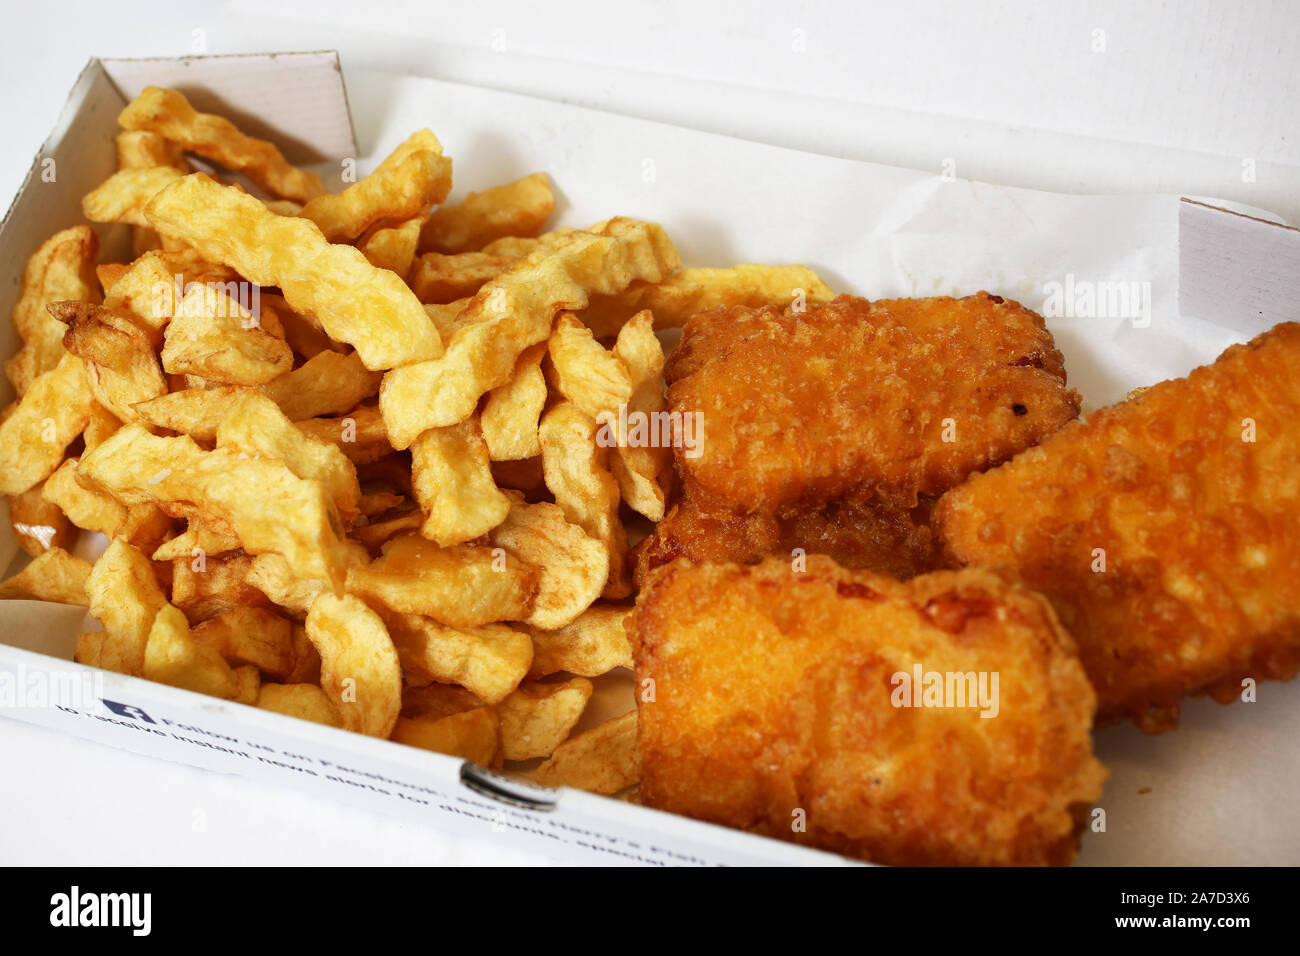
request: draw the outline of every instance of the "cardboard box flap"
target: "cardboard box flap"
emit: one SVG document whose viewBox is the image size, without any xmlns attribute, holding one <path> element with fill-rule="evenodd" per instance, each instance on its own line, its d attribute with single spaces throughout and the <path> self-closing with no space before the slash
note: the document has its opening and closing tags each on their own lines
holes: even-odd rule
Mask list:
<svg viewBox="0 0 1300 956">
<path fill-rule="evenodd" d="M 134 59 L 106 58 L 98 61 L 126 103 L 149 85 L 177 88 L 199 111 L 223 114 L 246 133 L 274 142 L 290 162 L 304 165 L 357 157 L 357 145 L 337 51 L 320 52 Z"/>
<path fill-rule="evenodd" d="M 1252 337 L 1281 322 L 1300 320 L 1300 229 L 1185 198 L 1179 205 L 1179 314 L 1217 324 Z"/>
</svg>

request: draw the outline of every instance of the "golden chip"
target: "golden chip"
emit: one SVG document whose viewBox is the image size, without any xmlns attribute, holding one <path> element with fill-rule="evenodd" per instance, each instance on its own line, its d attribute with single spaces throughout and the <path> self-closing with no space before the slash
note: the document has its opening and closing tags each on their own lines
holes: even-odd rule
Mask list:
<svg viewBox="0 0 1300 956">
<path fill-rule="evenodd" d="M 143 664 L 143 674 L 147 679 L 216 697 L 234 699 L 239 695 L 241 684 L 234 671 L 216 650 L 195 641 L 192 637 L 184 614 L 172 605 L 164 605 L 155 616 L 148 635 Z"/>
<path fill-rule="evenodd" d="M 593 297 L 589 305 L 579 316 L 599 338 L 613 337 L 630 316 L 646 308 L 654 314 L 656 328 L 680 327 L 695 314 L 709 308 L 739 306 L 758 308 L 770 305 L 782 310 L 801 299 L 809 305 L 833 299 L 833 292 L 815 272 L 802 265 L 773 266 L 754 264 L 743 264 L 728 268 L 688 268 L 656 282 L 635 282 L 622 291 L 611 295 Z"/>
<path fill-rule="evenodd" d="M 609 575 L 602 593 L 606 599 L 625 598 L 633 589 L 627 558 L 628 543 L 625 530 L 619 517 L 620 487 L 608 468 L 609 450 L 596 444 L 596 421 L 571 401 L 563 401 L 551 408 L 542 419 L 539 431 L 545 482 L 569 522 L 577 525 L 604 545 L 608 556 Z"/>
<path fill-rule="evenodd" d="M 89 303 L 61 302 L 47 306 L 51 314 L 68 325 L 63 344 L 67 352 L 84 360 L 85 378 L 96 401 L 122 421 L 131 421 L 137 418 L 132 406 L 166 394 L 167 384 L 149 333 L 124 312 Z"/>
<path fill-rule="evenodd" d="M 393 273 L 373 267 L 357 248 L 329 243 L 314 224 L 306 219 L 276 216 L 257 200 L 233 188 L 221 186 L 202 174 L 192 174 L 175 182 L 153 198 L 146 209 L 147 221 L 164 235 L 183 239 L 209 258 L 224 263 L 258 285 L 278 287 L 292 310 L 315 315 L 332 338 L 353 345 L 366 368 L 378 370 L 434 358 L 443 353 L 438 334 L 413 292 Z"/>
<path fill-rule="evenodd" d="M 103 651 L 107 635 L 102 631 L 79 633 L 74 648 L 74 661 L 85 666 L 112 670 L 102 662 Z"/>
<path fill-rule="evenodd" d="M 540 362 L 546 351 L 545 342 L 525 350 L 518 358 L 511 380 L 489 392 L 480 419 L 484 439 L 492 461 L 520 460 L 536 456 L 542 453 L 538 438 L 538 422 L 547 398 L 547 386 Z"/>
<path fill-rule="evenodd" d="M 622 606 L 605 606 L 597 604 L 592 606 L 563 628 L 549 631 L 530 629 L 534 652 L 528 676 L 534 680 L 560 671 L 584 677 L 596 677 L 620 667 L 629 668 L 633 666 L 632 647 L 624 625 L 633 609 Z"/>
<path fill-rule="evenodd" d="M 393 732 L 401 707 L 401 671 L 397 653 L 380 617 L 359 599 L 350 595 L 340 598 L 326 593 L 316 598 L 306 619 L 306 633 L 321 656 L 321 685 L 336 708 L 346 729 L 372 736 L 386 738 Z"/>
<path fill-rule="evenodd" d="M 143 327 L 151 331 L 155 345 L 160 343 L 162 329 L 171 319 L 188 289 L 210 283 L 227 288 L 238 288 L 236 275 L 226 267 L 208 262 L 191 250 L 181 251 L 153 251 L 140 256 L 128 266 L 100 267 L 101 279 L 107 279 L 105 306 L 127 311 Z M 106 275 L 106 269 L 112 268 L 113 275 Z"/>
<path fill-rule="evenodd" d="M 436 326 L 442 339 L 446 342 L 459 328 L 464 318 L 467 323 L 470 319 L 465 315 L 465 310 L 472 301 L 472 297 L 467 297 L 440 304 L 424 304 L 426 314 Z"/>
<path fill-rule="evenodd" d="M 496 706 L 500 720 L 502 752 L 505 759 L 520 761 L 549 756 L 568 736 L 581 717 L 592 692 L 592 683 L 581 676 L 561 683 L 527 682 Z"/>
<path fill-rule="evenodd" d="M 359 542 L 372 554 L 379 552 L 385 543 L 406 532 L 420 528 L 424 522 L 424 515 L 417 506 L 410 510 L 363 525 L 356 525 L 350 532 L 352 538 Z"/>
<path fill-rule="evenodd" d="M 279 680 L 287 680 L 294 668 L 296 658 L 291 623 L 267 608 L 240 606 L 204 621 L 192 629 L 191 636 L 196 642 L 215 649 L 231 666 L 254 665 L 263 673 Z"/>
<path fill-rule="evenodd" d="M 297 620 L 303 620 L 317 597 L 327 589 L 326 583 L 321 580 L 297 576 L 285 558 L 277 553 L 265 553 L 255 556 L 244 578 L 245 583 L 260 590 L 270 601 L 288 612 Z"/>
<path fill-rule="evenodd" d="M 9 520 L 16 539 L 25 552 L 34 557 L 55 546 L 67 551 L 76 539 L 76 530 L 60 508 L 43 495 L 45 485 L 40 485 L 9 498 Z"/>
<path fill-rule="evenodd" d="M 274 684 L 270 683 L 261 686 L 256 705 L 262 709 L 338 728 L 343 727 L 342 720 L 328 695 L 317 685 L 304 683 Z"/>
<path fill-rule="evenodd" d="M 83 432 L 83 440 L 86 452 L 92 450 L 120 428 L 122 423 L 120 419 L 97 402 L 93 402 L 91 407 L 90 418 Z"/>
<path fill-rule="evenodd" d="M 653 440 L 649 434 L 638 436 L 634 430 L 640 422 L 650 423 L 667 408 L 662 376 L 664 365 L 664 351 L 653 331 L 653 319 L 649 311 L 642 311 L 627 322 L 619 332 L 613 351 L 627 369 L 633 385 L 633 392 L 624 418 L 617 408 L 606 410 L 605 417 L 597 416 L 604 433 L 598 431 L 598 440 L 613 447 L 610 462 L 611 470 L 618 482 L 623 500 L 634 510 L 656 523 L 664 517 L 666 495 L 658 477 L 670 463 L 673 452 L 667 443 Z M 629 423 L 629 428 L 620 428 L 620 420 Z"/>
<path fill-rule="evenodd" d="M 117 536 L 126 519 L 127 507 L 109 493 L 83 486 L 75 480 L 78 458 L 66 459 L 43 486 L 46 499 L 61 510 L 80 528 L 105 534 L 111 538 Z"/>
<path fill-rule="evenodd" d="M 256 314 L 227 289 L 211 284 L 194 284 L 186 292 L 165 330 L 165 344 L 161 352 L 162 368 L 170 374 L 195 374 L 217 383 L 252 386 L 268 383 L 291 370 L 293 359 L 290 345 L 261 324 L 264 319 L 276 322 L 273 309 L 261 302 Z"/>
<path fill-rule="evenodd" d="M 493 766 L 498 749 L 498 719 L 491 707 L 481 707 L 437 719 L 422 717 L 398 719 L 391 738 L 395 742 L 461 758 L 485 766 Z"/>
<path fill-rule="evenodd" d="M 354 521 L 358 513 L 360 490 L 354 465 L 336 446 L 310 437 L 291 422 L 273 401 L 256 391 L 241 394 L 226 411 L 227 416 L 218 428 L 216 439 L 217 448 L 225 448 L 255 457 L 283 462 L 299 478 L 318 481 L 332 498 L 345 528 Z"/>
<path fill-rule="evenodd" d="M 189 164 L 180 145 L 156 133 L 144 130 L 125 130 L 115 136 L 118 169 L 169 166 L 186 173 L 190 172 Z"/>
<path fill-rule="evenodd" d="M 538 172 L 510 183 L 470 194 L 458 204 L 443 207 L 432 213 L 420 233 L 420 251 L 452 254 L 479 250 L 492 241 L 504 237 L 532 237 L 542 228 L 554 209 L 554 199 L 546 174 Z"/>
<path fill-rule="evenodd" d="M 17 354 L 5 362 L 5 372 L 21 397 L 39 376 L 55 368 L 64 354 L 63 337 L 67 328 L 44 309 L 47 303 L 61 301 L 99 302 L 100 298 L 94 271 L 99 241 L 90 226 L 81 225 L 60 231 L 43 243 L 27 262 L 22 278 L 21 293 L 12 313 L 13 324 L 25 344 Z"/>
<path fill-rule="evenodd" d="M 182 177 L 183 173 L 171 166 L 121 169 L 83 198 L 82 209 L 86 218 L 93 222 L 108 223 L 112 222 L 127 223 L 137 226 L 149 226 L 144 214 L 144 207 L 161 190 Z"/>
<path fill-rule="evenodd" d="M 562 314 L 557 319 L 548 344 L 549 365 L 556 390 L 592 418 L 629 402 L 633 391 L 633 384 L 627 367 L 613 352 L 605 349 L 585 326 L 570 314 Z"/>
<path fill-rule="evenodd" d="M 409 273 L 414 261 L 420 230 L 426 218 L 422 216 L 417 216 L 395 226 L 388 226 L 383 223 L 378 223 L 370 228 L 356 243 L 369 262 L 377 268 L 386 269 L 402 277 Z"/>
<path fill-rule="evenodd" d="M 681 264 L 676 250 L 659 225 L 618 218 L 602 225 L 600 232 L 574 232 L 564 237 L 554 248 L 539 252 L 481 288 L 465 311 L 466 317 L 449 342 L 442 358 L 406 365 L 385 374 L 379 403 L 394 448 L 405 449 L 426 429 L 460 423 L 474 411 L 482 395 L 508 381 L 522 351 L 548 337 L 557 311 L 583 308 L 591 293 L 619 291 L 635 278 L 657 280 Z"/>
<path fill-rule="evenodd" d="M 151 556 L 153 561 L 168 562 L 178 558 L 194 558 L 219 555 L 242 548 L 238 537 L 221 528 L 212 527 L 199 519 L 191 518 L 186 531 L 160 545 Z"/>
<path fill-rule="evenodd" d="M 123 130 L 112 139 L 117 149 L 117 169 L 147 169 L 151 166 L 168 166 L 180 173 L 190 173 L 190 166 L 181 147 L 156 133 L 151 133 L 147 130 Z M 137 257 L 150 250 L 157 250 L 162 244 L 159 234 L 136 225 L 131 231 L 131 249 Z"/>
<path fill-rule="evenodd" d="M 442 625 L 430 618 L 411 614 L 389 613 L 383 615 L 401 660 L 405 683 L 419 687 L 435 682 L 461 685 L 487 704 L 495 704 L 512 693 L 528 673 L 533 654 L 533 645 L 528 635 L 501 624 L 491 624 L 476 628 L 455 628 Z"/>
<path fill-rule="evenodd" d="M 261 391 L 273 400 L 292 421 L 348 412 L 379 391 L 382 375 L 366 369 L 357 353 L 342 354 L 332 351 L 322 351 L 297 368 L 260 387 Z"/>
<path fill-rule="evenodd" d="M 258 668 L 252 665 L 245 665 L 232 668 L 235 679 L 235 691 L 231 698 L 236 702 L 255 707 L 260 695 L 261 681 L 261 674 Z"/>
<path fill-rule="evenodd" d="M 275 552 L 283 555 L 300 576 L 327 581 L 341 589 L 348 562 L 337 511 L 320 483 L 298 478 L 284 463 L 244 457 L 223 448 L 205 452 L 188 437 L 162 438 L 150 434 L 138 423 L 124 427 L 79 462 L 78 476 L 130 503 L 144 501 L 189 503 L 231 526 L 249 553 Z"/>
<path fill-rule="evenodd" d="M 281 198 L 304 202 L 326 192 L 318 176 L 291 166 L 274 145 L 244 134 L 224 117 L 196 112 L 183 95 L 176 91 L 149 86 L 119 114 L 118 121 L 124 129 L 154 132 L 232 171 L 242 172 L 261 188 Z"/>
<path fill-rule="evenodd" d="M 485 284 L 501 275 L 519 263 L 519 258 L 493 255 L 481 252 L 468 252 L 454 255 L 427 253 L 415 260 L 409 272 L 408 282 L 420 302 L 427 304 L 444 304 L 475 295 Z"/>
<path fill-rule="evenodd" d="M 421 529 L 423 535 L 443 546 L 456 545 L 482 536 L 504 520 L 510 508 L 509 501 L 493 482 L 488 453 L 477 416 L 455 425 L 430 429 L 419 436 L 411 446 L 413 491 L 427 517 Z"/>
<path fill-rule="evenodd" d="M 54 369 L 40 375 L 22 397 L 14 411 L 0 423 L 0 494 L 20 494 L 39 484 L 51 475 L 63 460 L 68 445 L 78 437 L 89 421 L 93 399 L 87 386 L 82 359 L 66 353 Z"/>
<path fill-rule="evenodd" d="M 312 438 L 334 444 L 355 464 L 362 465 L 375 461 L 393 452 L 378 408 L 374 406 L 359 406 L 343 416 L 335 418 L 316 417 L 295 421 L 295 426 Z"/>
<path fill-rule="evenodd" d="M 405 685 L 403 689 L 403 701 L 401 715 L 405 717 L 427 717 L 435 719 L 482 707 L 483 703 L 479 698 L 465 688 L 455 685 L 434 683 L 419 687 Z"/>
<path fill-rule="evenodd" d="M 316 197 L 304 205 L 298 215 L 317 224 L 327 240 L 337 242 L 358 237 L 372 224 L 385 219 L 406 220 L 418 215 L 434 204 L 442 202 L 452 186 L 452 161 L 442 154 L 442 148 L 430 130 L 424 129 L 412 135 L 378 166 L 374 172 L 335 195 L 327 194 Z"/>
<path fill-rule="evenodd" d="M 93 567 L 89 562 L 69 554 L 61 548 L 51 547 L 31 560 L 19 573 L 0 583 L 0 599 L 36 600 L 88 606 L 87 583 Z"/>
<path fill-rule="evenodd" d="M 249 607 L 266 607 L 269 602 L 265 594 L 246 581 L 254 559 L 243 551 L 231 551 L 218 555 L 193 558 L 187 556 L 172 560 L 171 603 L 183 611 L 190 622 L 196 625 L 226 613 Z"/>
<path fill-rule="evenodd" d="M 636 784 L 640 779 L 640 762 L 637 744 L 637 715 L 635 711 L 602 723 L 561 743 L 548 760 L 538 768 L 536 778 L 543 786 L 558 787 L 566 786 L 598 794 L 612 795 Z"/>
<path fill-rule="evenodd" d="M 465 545 L 441 548 L 418 534 L 406 533 L 386 542 L 383 555 L 368 567 L 356 567 L 347 576 L 347 590 L 397 612 L 426 615 L 452 627 L 477 627 L 499 621 L 520 619 L 528 616 L 542 571 L 502 549 Z"/>
<path fill-rule="evenodd" d="M 95 564 L 86 583 L 90 614 L 104 626 L 104 632 L 97 665 L 106 669 L 136 676 L 143 676 L 145 650 L 155 616 L 167 603 L 149 560 L 135 548 L 120 540 L 113 540 Z"/>
<path fill-rule="evenodd" d="M 285 683 L 307 683 L 319 686 L 320 682 L 321 660 L 319 653 L 308 637 L 305 626 L 296 622 L 291 626 L 295 652 L 295 664 Z"/>
<path fill-rule="evenodd" d="M 278 553 L 268 552 L 256 556 L 245 577 L 245 583 L 263 592 L 272 602 L 288 612 L 290 616 L 298 620 L 304 619 L 316 597 L 333 587 L 325 580 L 306 577 L 297 574 L 285 558 Z M 351 568 L 364 566 L 370 558 L 364 546 L 351 540 L 345 540 L 343 544 L 347 566 Z"/>
<path fill-rule="evenodd" d="M 609 557 L 604 545 L 567 520 L 560 506 L 543 502 L 528 505 L 519 492 L 505 492 L 511 499 L 511 508 L 505 521 L 491 532 L 490 540 L 524 562 L 536 566 L 540 572 L 531 610 L 523 621 L 538 628 L 552 630 L 569 624 L 598 598 L 608 577 Z"/>
<path fill-rule="evenodd" d="M 119 537 L 138 547 L 149 547 L 157 543 L 171 529 L 171 521 L 159 508 L 149 503 L 125 505 L 107 492 L 82 485 L 76 478 L 78 459 L 66 459 L 43 486 L 45 499 L 57 507 L 82 529 L 103 533 L 110 538 Z"/>
<path fill-rule="evenodd" d="M 512 236 L 505 236 L 488 243 L 481 251 L 494 255 L 526 257 L 538 251 L 554 248 L 564 237 L 578 230 L 568 227 L 562 227 L 536 237 Z M 607 223 L 601 223 L 587 231 L 597 231 Z"/>
</svg>

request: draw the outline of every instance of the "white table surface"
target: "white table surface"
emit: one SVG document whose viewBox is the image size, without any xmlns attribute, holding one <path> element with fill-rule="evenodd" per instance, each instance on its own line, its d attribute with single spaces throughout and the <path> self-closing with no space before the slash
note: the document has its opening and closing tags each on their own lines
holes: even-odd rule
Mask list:
<svg viewBox="0 0 1300 956">
<path fill-rule="evenodd" d="M 384 69 L 488 86 L 818 152 L 926 169 L 954 160 L 957 175 L 1005 184 L 1077 192 L 1165 192 L 1238 199 L 1300 223 L 1300 9 L 1296 2 L 1076 3 L 1069 12 L 1038 2 L 964 3 L 929 0 L 881 4 L 639 2 L 406 4 L 332 2 L 138 3 L 128 6 L 56 2 L 10 6 L 0 44 L 6 134 L 0 144 L 0 202 L 14 194 L 87 57 L 339 49 L 345 68 Z M 299 793 L 116 751 L 0 719 L 0 864 L 539 864 L 543 857 L 461 839 Z"/>
</svg>

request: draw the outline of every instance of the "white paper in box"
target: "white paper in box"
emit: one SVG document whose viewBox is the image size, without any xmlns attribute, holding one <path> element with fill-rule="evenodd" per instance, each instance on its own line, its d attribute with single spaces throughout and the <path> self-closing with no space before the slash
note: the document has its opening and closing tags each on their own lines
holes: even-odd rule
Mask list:
<svg viewBox="0 0 1300 956">
<path fill-rule="evenodd" d="M 220 110 L 285 145 L 291 160 L 321 159 L 318 171 L 336 183 L 340 159 L 355 155 L 349 98 L 366 171 L 414 129 L 430 126 L 456 163 L 456 197 L 541 169 L 555 180 L 558 224 L 582 226 L 617 213 L 661 221 L 691 265 L 807 262 L 836 289 L 874 297 L 995 292 L 1045 312 L 1087 409 L 1117 401 L 1131 388 L 1184 374 L 1231 344 L 1296 315 L 1300 236 L 1262 211 L 1166 196 L 1069 196 L 1007 188 L 787 150 L 476 88 L 376 73 L 350 75 L 346 93 L 334 54 L 90 62 L 0 232 L 0 315 L 10 313 L 25 259 L 48 234 L 80 221 L 80 197 L 114 170 L 112 135 L 119 107 L 146 84 L 178 86 L 201 107 Z M 0 696 L 0 713 L 131 750 L 213 769 L 293 782 L 307 789 L 456 832 L 510 841 L 568 861 L 628 863 L 837 863 L 840 858 L 574 791 L 542 792 L 507 782 L 503 801 L 482 778 L 464 782 L 461 761 L 70 663 L 83 611 L 28 602 L 0 603 L 0 682 L 48 691 L 56 680 L 85 691 L 78 706 L 53 707 Z M 1263 684 L 1256 703 L 1223 708 L 1203 700 L 1186 702 L 1179 732 L 1147 738 L 1128 725 L 1098 732 L 1096 750 L 1112 774 L 1099 805 L 1107 811 L 1107 832 L 1085 834 L 1082 863 L 1211 864 L 1300 863 L 1300 755 L 1300 693 L 1294 684 Z M 105 261 L 125 258 L 126 229 L 101 229 Z M 8 563 L 17 549 L 6 522 L 0 532 L 0 563 Z M 12 355 L 14 330 L 4 321 L 1 344 Z M 46 159 L 55 160 L 54 182 L 40 178 Z"/>
</svg>

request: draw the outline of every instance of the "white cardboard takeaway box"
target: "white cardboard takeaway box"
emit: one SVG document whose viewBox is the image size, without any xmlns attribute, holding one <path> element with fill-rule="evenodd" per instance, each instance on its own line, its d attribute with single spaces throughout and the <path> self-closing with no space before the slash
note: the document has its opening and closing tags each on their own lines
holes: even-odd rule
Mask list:
<svg viewBox="0 0 1300 956">
<path fill-rule="evenodd" d="M 802 153 L 480 89 L 373 72 L 350 76 L 346 93 L 334 53 L 90 61 L 0 231 L 0 316 L 12 309 L 24 260 L 47 235 L 81 220 L 80 197 L 112 171 L 115 116 L 126 100 L 150 82 L 179 87 L 201 107 L 225 112 L 254 132 L 271 135 L 295 162 L 317 162 L 327 180 L 342 158 L 357 156 L 348 98 L 366 156 L 382 156 L 413 129 L 430 125 L 456 161 L 457 195 L 544 168 L 559 186 L 559 223 L 578 226 L 617 213 L 662 221 L 690 264 L 719 265 L 737 261 L 808 261 L 837 289 L 873 296 L 969 293 L 985 287 L 1052 314 L 1051 295 L 1069 300 L 1048 319 L 1089 408 L 1119 399 L 1130 388 L 1187 372 L 1228 345 L 1282 320 L 1299 318 L 1300 235 L 1253 210 L 1229 211 L 1168 196 L 1090 197 L 1038 193 Z M 568 862 L 837 864 L 839 858 L 573 791 L 549 791 L 490 775 L 457 760 L 70 663 L 73 641 L 83 622 L 83 610 L 28 602 L 0 603 L 0 713 L 134 751 L 226 772 L 289 780 L 320 793 L 457 832 L 516 842 Z M 1265 684 L 1258 703 L 1225 709 L 1203 701 L 1188 703 L 1179 733 L 1150 739 L 1125 726 L 1098 733 L 1096 747 L 1113 774 L 1101 802 L 1109 829 L 1085 834 L 1082 861 L 1100 863 L 1300 863 L 1300 809 L 1292 798 L 1300 784 L 1300 687 Z M 105 262 L 126 251 L 126 229 L 101 229 Z M 0 568 L 9 564 L 17 551 L 6 521 L 0 529 Z M 13 353 L 13 329 L 0 321 L 0 353 Z M 1108 311 L 1097 303 L 1118 290 L 1125 304 Z M 1090 311 L 1064 291 L 1091 289 Z"/>
<path fill-rule="evenodd" d="M 0 713 L 129 750 L 220 771 L 282 780 L 390 815 L 468 835 L 529 844 L 534 851 L 567 861 L 658 864 L 836 863 L 838 858 L 574 791 L 556 792 L 501 778 L 456 759 L 239 706 L 135 678 L 85 668 L 70 661 L 76 632 L 83 629 L 84 610 L 29 602 L 0 603 Z M 292 161 L 308 164 L 358 155 L 336 53 L 145 60 L 92 60 L 81 75 L 56 126 L 0 229 L 0 268 L 9 279 L 0 290 L 0 315 L 12 312 L 25 259 L 52 232 L 82 221 L 79 198 L 114 171 L 115 116 L 147 84 L 179 87 L 201 109 L 223 112 L 249 131 L 274 137 Z M 120 261 L 129 251 L 129 233 L 122 227 L 100 228 L 103 261 Z M 0 568 L 8 566 L 17 550 L 6 520 L 0 550 Z M 17 346 L 11 323 L 3 322 L 2 352 L 11 355 Z"/>
</svg>

